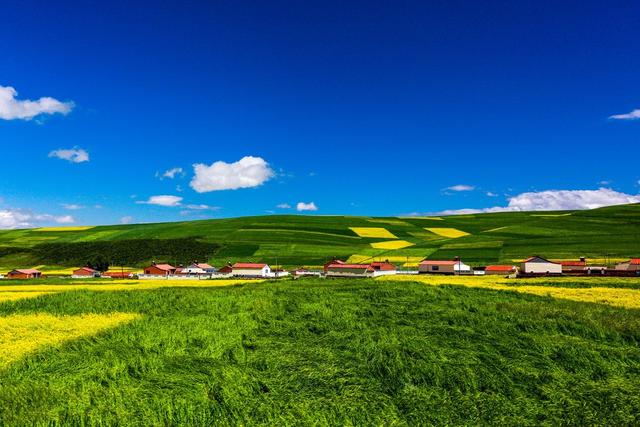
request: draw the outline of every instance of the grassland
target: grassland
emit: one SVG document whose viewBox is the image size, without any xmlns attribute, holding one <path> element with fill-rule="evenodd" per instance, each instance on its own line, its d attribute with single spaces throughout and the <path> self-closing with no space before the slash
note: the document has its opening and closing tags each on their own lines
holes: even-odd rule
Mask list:
<svg viewBox="0 0 640 427">
<path fill-rule="evenodd" d="M 496 278 L 475 280 L 453 277 L 435 277 L 424 283 L 413 280 L 308 280 L 240 283 L 230 286 L 176 286 L 172 283 L 149 288 L 127 281 L 110 292 L 107 285 L 82 284 L 77 289 L 64 280 L 0 286 L 0 292 L 51 292 L 0 302 L 0 323 L 23 324 L 29 329 L 42 322 L 39 338 L 27 331 L 24 340 L 40 344 L 6 360 L 0 371 L 0 425 L 356 425 L 493 425 L 627 425 L 640 423 L 640 310 L 619 307 L 606 301 L 578 301 L 517 291 L 522 286 L 549 291 L 561 289 L 587 292 L 602 288 L 640 293 L 638 280 L 602 279 L 592 282 L 567 278 L 513 281 Z M 118 318 L 118 312 L 131 316 L 97 330 L 82 320 Z M 1 328 L 0 342 L 11 329 Z M 63 339 L 48 343 L 48 335 Z"/>
<path fill-rule="evenodd" d="M 627 205 L 584 211 L 542 213 L 520 212 L 432 217 L 267 216 L 170 223 L 0 231 L 0 271 L 18 267 L 44 266 L 43 271 L 62 271 L 101 256 L 111 263 L 136 269 L 153 260 L 183 265 L 194 260 L 207 261 L 217 266 L 236 261 L 264 261 L 289 267 L 320 265 L 334 257 L 346 259 L 354 255 L 378 259 L 425 258 L 448 259 L 458 255 L 472 265 L 491 263 L 511 263 L 534 254 L 554 259 L 574 259 L 580 256 L 606 261 L 618 260 L 640 255 L 640 205 Z"/>
</svg>

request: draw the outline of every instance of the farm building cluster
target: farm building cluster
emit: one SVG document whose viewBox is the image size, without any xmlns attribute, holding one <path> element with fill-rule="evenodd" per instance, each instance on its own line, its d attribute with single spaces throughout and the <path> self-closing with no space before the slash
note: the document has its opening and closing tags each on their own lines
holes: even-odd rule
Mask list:
<svg viewBox="0 0 640 427">
<path fill-rule="evenodd" d="M 559 276 L 563 275 L 606 276 L 640 276 L 640 258 L 633 258 L 616 264 L 613 268 L 603 265 L 589 263 L 584 257 L 576 260 L 553 261 L 539 256 L 532 256 L 515 265 L 504 264 L 471 267 L 458 257 L 452 260 L 437 260 L 425 259 L 419 263 L 417 269 L 399 268 L 388 260 L 365 263 L 351 263 L 337 259 L 333 259 L 317 269 L 301 267 L 290 271 L 272 267 L 265 263 L 242 262 L 230 263 L 218 269 L 206 263 L 195 262 L 185 267 L 153 262 L 140 273 L 124 271 L 100 271 L 90 266 L 81 267 L 73 271 L 70 277 L 77 279 L 100 278 L 173 279 L 177 280 L 184 279 L 247 278 L 274 279 L 292 276 L 296 278 L 307 276 L 323 277 L 372 278 L 386 275 L 407 274 L 466 275 L 474 276 L 493 275 L 516 277 Z M 12 270 L 0 278 L 13 279 L 39 279 L 45 276 L 41 271 L 32 268 Z"/>
</svg>

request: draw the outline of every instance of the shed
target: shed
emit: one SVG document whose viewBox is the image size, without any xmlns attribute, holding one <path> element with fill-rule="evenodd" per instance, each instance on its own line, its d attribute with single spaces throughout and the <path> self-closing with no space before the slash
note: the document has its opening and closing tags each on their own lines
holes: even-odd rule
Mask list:
<svg viewBox="0 0 640 427">
<path fill-rule="evenodd" d="M 176 272 L 176 268 L 169 264 L 158 264 L 154 262 L 151 266 L 144 268 L 144 274 L 149 275 L 174 275 Z"/>
<path fill-rule="evenodd" d="M 7 273 L 7 278 L 12 279 L 34 279 L 42 277 L 42 273 L 35 269 L 15 269 Z"/>
</svg>

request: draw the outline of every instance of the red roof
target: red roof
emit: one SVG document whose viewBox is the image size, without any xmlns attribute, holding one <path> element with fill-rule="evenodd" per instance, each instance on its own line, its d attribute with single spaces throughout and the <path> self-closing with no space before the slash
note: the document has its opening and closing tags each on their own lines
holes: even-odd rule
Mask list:
<svg viewBox="0 0 640 427">
<path fill-rule="evenodd" d="M 167 271 L 171 270 L 175 270 L 175 267 L 171 266 L 173 265 L 165 264 L 154 264 L 151 266 L 158 268 L 158 269 Z"/>
<path fill-rule="evenodd" d="M 396 266 L 395 265 L 388 262 L 373 262 L 372 261 L 371 266 L 380 270 L 385 271 L 395 270 Z"/>
<path fill-rule="evenodd" d="M 511 271 L 515 270 L 516 267 L 511 265 L 490 265 L 485 268 L 485 271 Z"/>
<path fill-rule="evenodd" d="M 197 267 L 197 268 L 206 269 L 210 269 L 215 268 L 210 265 L 206 263 L 194 263 L 193 265 Z"/>
<path fill-rule="evenodd" d="M 365 264 L 353 264 L 339 263 L 335 263 L 327 266 L 327 268 L 332 269 L 330 268 L 339 269 L 359 269 L 357 270 L 365 269 L 367 270 L 372 269 L 371 265 Z"/>
<path fill-rule="evenodd" d="M 450 260 L 452 261 L 432 260 L 425 260 L 421 262 L 420 261 L 420 265 L 454 265 L 460 263 L 462 263 L 462 261 L 456 261 Z"/>
<path fill-rule="evenodd" d="M 261 269 L 268 265 L 267 264 L 255 263 L 254 263 L 235 263 L 232 268 L 249 269 Z"/>
<path fill-rule="evenodd" d="M 640 258 L 634 258 L 630 259 L 629 263 L 632 265 L 640 265 Z"/>
<path fill-rule="evenodd" d="M 17 272 L 23 274 L 37 274 L 41 273 L 41 272 L 35 269 L 16 269 L 11 272 Z"/>
<path fill-rule="evenodd" d="M 82 267 L 76 270 L 76 271 L 83 270 L 90 272 L 94 272 L 98 271 L 90 267 L 84 266 L 86 267 Z"/>
<path fill-rule="evenodd" d="M 560 261 L 559 263 L 564 266 L 586 266 L 586 261 Z"/>
</svg>

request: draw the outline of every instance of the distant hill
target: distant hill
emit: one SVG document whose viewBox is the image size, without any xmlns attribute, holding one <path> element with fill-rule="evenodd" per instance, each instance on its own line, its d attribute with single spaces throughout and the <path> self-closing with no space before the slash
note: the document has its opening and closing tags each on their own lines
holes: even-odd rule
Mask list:
<svg viewBox="0 0 640 427">
<path fill-rule="evenodd" d="M 187 222 L 88 227 L 67 227 L 0 231 L 0 272 L 9 268 L 45 265 L 52 268 L 76 266 L 99 257 L 117 265 L 141 266 L 153 260 L 185 264 L 193 260 L 206 261 L 218 266 L 239 260 L 258 260 L 286 266 L 319 265 L 334 257 L 360 262 L 372 259 L 390 259 L 395 263 L 413 265 L 423 258 L 448 259 L 458 255 L 471 264 L 511 262 L 536 254 L 555 259 L 571 259 L 583 256 L 593 259 L 621 259 L 640 255 L 640 205 L 634 204 L 582 211 L 497 213 L 433 217 L 386 217 L 289 215 L 248 217 Z"/>
</svg>

